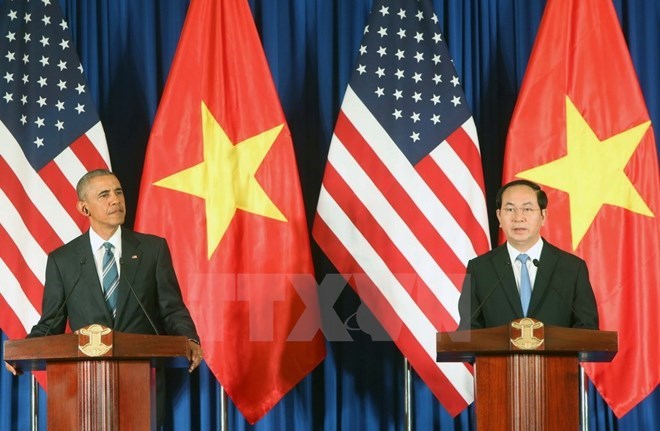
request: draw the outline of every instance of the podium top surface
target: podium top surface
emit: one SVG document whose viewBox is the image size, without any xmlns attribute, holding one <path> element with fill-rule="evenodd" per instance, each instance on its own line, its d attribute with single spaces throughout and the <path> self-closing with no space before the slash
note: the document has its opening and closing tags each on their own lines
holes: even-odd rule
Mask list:
<svg viewBox="0 0 660 431">
<path fill-rule="evenodd" d="M 613 331 L 606 331 L 548 326 L 544 326 L 543 349 L 535 350 L 521 350 L 512 346 L 509 324 L 493 328 L 437 333 L 437 362 L 473 362 L 477 356 L 487 356 L 525 354 L 533 354 L 551 356 L 576 356 L 580 362 L 607 362 L 612 360 L 616 354 L 618 349 L 617 333 Z"/>
<path fill-rule="evenodd" d="M 41 337 L 5 341 L 4 348 L 4 360 L 16 365 L 25 370 L 44 370 L 47 362 L 57 361 L 108 360 L 149 360 L 155 365 L 172 367 L 187 366 L 188 342 L 186 336 L 155 335 L 126 333 L 109 331 L 95 337 L 97 334 L 83 335 L 71 333 Z M 92 349 L 102 348 L 101 354 L 91 356 L 88 352 L 91 344 Z"/>
</svg>

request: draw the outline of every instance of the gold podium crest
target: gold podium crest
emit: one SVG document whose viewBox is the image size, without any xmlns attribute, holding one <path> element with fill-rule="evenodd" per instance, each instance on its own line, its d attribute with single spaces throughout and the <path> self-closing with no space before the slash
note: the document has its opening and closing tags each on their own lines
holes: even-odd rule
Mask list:
<svg viewBox="0 0 660 431">
<path fill-rule="evenodd" d="M 511 322 L 511 334 L 510 341 L 512 345 L 521 350 L 542 350 L 544 342 L 544 325 L 542 322 L 529 318 L 522 318 Z"/>
<path fill-rule="evenodd" d="M 102 337 L 113 332 L 110 328 L 97 324 L 93 324 L 76 331 L 79 337 L 79 343 L 78 347 L 81 352 L 87 356 L 92 357 L 97 357 L 102 356 L 109 352 L 113 347 L 112 343 L 108 344 L 104 344 Z M 86 337 L 88 341 L 86 344 L 83 344 L 83 337 Z"/>
</svg>

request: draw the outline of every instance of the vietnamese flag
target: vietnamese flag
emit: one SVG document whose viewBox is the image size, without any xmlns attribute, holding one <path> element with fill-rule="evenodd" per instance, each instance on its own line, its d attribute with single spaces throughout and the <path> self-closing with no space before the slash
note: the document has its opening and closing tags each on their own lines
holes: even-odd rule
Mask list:
<svg viewBox="0 0 660 431">
<path fill-rule="evenodd" d="M 599 309 L 600 330 L 618 331 L 619 351 L 612 362 L 584 364 L 586 371 L 603 397 L 617 416 L 621 417 L 653 391 L 658 384 L 660 348 L 657 340 L 660 275 L 660 183 L 654 132 L 617 17 L 610 0 L 548 0 L 510 126 L 505 155 L 504 182 L 516 177 L 532 180 L 544 186 L 549 198 L 548 216 L 542 234 L 549 241 L 580 256 L 587 262 Z"/>
<path fill-rule="evenodd" d="M 165 237 L 168 241 L 185 301 L 197 326 L 208 365 L 236 406 L 250 423 L 255 423 L 324 358 L 325 352 L 304 208 L 291 138 L 247 1 L 243 0 L 192 0 L 150 138 L 141 185 L 135 229 Z"/>
</svg>

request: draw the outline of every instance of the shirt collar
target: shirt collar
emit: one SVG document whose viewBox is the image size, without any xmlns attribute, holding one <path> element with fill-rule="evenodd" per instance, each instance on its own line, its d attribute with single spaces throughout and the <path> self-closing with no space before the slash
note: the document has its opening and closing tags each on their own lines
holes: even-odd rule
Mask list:
<svg viewBox="0 0 660 431">
<path fill-rule="evenodd" d="M 538 238 L 540 239 L 528 250 L 523 253 L 527 254 L 532 262 L 535 260 L 540 260 L 540 258 L 543 246 L 543 242 L 542 238 Z M 515 262 L 516 258 L 522 253 L 516 249 L 508 242 L 506 244 L 509 255 L 512 262 Z"/>
<path fill-rule="evenodd" d="M 112 244 L 114 248 L 113 254 L 118 258 L 121 256 L 121 226 L 118 226 L 118 228 L 114 234 L 107 240 L 102 239 L 90 226 L 89 233 L 92 250 L 95 252 L 101 248 L 106 241 Z"/>
</svg>

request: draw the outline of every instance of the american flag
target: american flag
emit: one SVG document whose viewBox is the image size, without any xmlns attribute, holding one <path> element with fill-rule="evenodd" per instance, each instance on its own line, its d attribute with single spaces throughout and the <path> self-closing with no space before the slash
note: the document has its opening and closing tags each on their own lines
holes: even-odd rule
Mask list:
<svg viewBox="0 0 660 431">
<path fill-rule="evenodd" d="M 39 319 L 47 253 L 81 234 L 89 223 L 77 212 L 75 186 L 79 178 L 90 169 L 109 167 L 109 156 L 103 130 L 88 90 L 83 71 L 70 37 L 68 26 L 62 15 L 57 0 L 5 0 L 0 8 L 0 178 L 0 328 L 11 338 L 23 337 Z"/>
<path fill-rule="evenodd" d="M 346 276 L 363 301 L 373 312 L 415 370 L 450 413 L 456 414 L 473 401 L 472 373 L 464 364 L 436 363 L 435 338 L 437 332 L 456 329 L 459 317 L 457 304 L 468 260 L 488 250 L 490 245 L 480 152 L 475 126 L 430 1 L 376 1 L 367 24 L 355 67 L 343 101 L 331 143 L 313 230 L 314 238 L 338 270 Z"/>
</svg>

